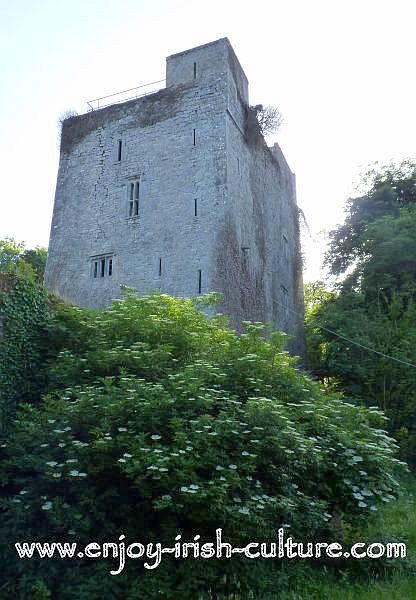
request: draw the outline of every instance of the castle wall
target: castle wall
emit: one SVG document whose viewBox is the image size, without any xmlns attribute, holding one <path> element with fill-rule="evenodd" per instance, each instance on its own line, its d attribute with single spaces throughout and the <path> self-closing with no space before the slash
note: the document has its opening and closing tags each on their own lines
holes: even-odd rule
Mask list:
<svg viewBox="0 0 416 600">
<path fill-rule="evenodd" d="M 97 307 L 106 305 L 115 297 L 120 297 L 120 284 L 134 287 L 141 293 L 159 290 L 172 295 L 191 296 L 198 294 L 200 269 L 202 293 L 212 289 L 212 240 L 221 220 L 225 185 L 225 147 L 224 78 L 212 76 L 202 87 L 192 83 L 172 87 L 145 98 L 80 116 L 65 122 L 45 284 L 60 296 L 76 304 Z M 93 268 L 94 257 L 112 256 L 112 276 L 94 277 Z M 140 187 L 138 216 L 129 217 L 129 186 L 138 179 Z M 120 162 L 117 155 L 120 139 L 122 143 Z"/>
<path fill-rule="evenodd" d="M 47 287 L 71 303 L 93 307 L 105 306 L 121 294 L 120 285 L 132 286 L 141 294 L 156 290 L 177 296 L 191 296 L 215 290 L 223 294 L 222 311 L 231 315 L 232 324 L 238 328 L 245 319 L 269 321 L 295 335 L 299 334 L 302 322 L 293 311 L 302 312 L 302 289 L 298 225 L 294 178 L 279 148 L 269 149 L 259 131 L 254 115 L 248 108 L 248 86 L 246 77 L 227 39 L 223 39 L 167 58 L 167 88 L 149 96 L 68 119 L 63 124 L 60 162 L 45 279 Z"/>
<path fill-rule="evenodd" d="M 232 315 L 232 323 L 238 328 L 243 319 L 273 323 L 295 337 L 289 347 L 299 353 L 303 352 L 302 336 L 303 290 L 295 184 L 295 179 L 277 143 L 272 149 L 268 148 L 259 130 L 254 113 L 247 109 L 235 89 L 234 82 L 230 79 L 228 89 L 226 129 L 227 159 L 227 202 L 224 223 L 217 236 L 216 279 L 214 285 L 224 293 L 223 312 Z"/>
<path fill-rule="evenodd" d="M 203 85 L 205 81 L 214 75 L 216 76 L 220 75 L 225 79 L 231 79 L 243 103 L 248 104 L 248 81 L 242 68 L 227 38 L 222 39 L 167 57 L 166 82 L 166 86 L 175 85 L 182 83 L 188 83 L 198 80 L 198 83 Z"/>
</svg>

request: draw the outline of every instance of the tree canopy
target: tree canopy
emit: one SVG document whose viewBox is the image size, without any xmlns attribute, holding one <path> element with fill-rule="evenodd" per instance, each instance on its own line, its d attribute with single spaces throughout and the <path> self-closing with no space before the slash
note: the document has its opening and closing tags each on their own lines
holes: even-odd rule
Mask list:
<svg viewBox="0 0 416 600">
<path fill-rule="evenodd" d="M 43 281 L 44 270 L 46 265 L 47 253 L 47 249 L 42 247 L 37 247 L 33 249 L 26 249 L 25 244 L 17 241 L 13 238 L 6 238 L 0 241 L 0 273 L 7 273 L 19 271 L 27 277 L 31 277 L 39 282 Z"/>
<path fill-rule="evenodd" d="M 413 383 L 416 371 L 416 170 L 412 163 L 404 163 L 395 169 L 391 166 L 371 175 L 370 193 L 350 201 L 350 210 L 343 225 L 333 232 L 330 250 L 327 258 L 334 273 L 350 271 L 338 288 L 329 293 L 322 284 L 307 288 L 307 316 L 306 320 L 309 362 L 314 374 L 335 389 L 353 397 L 359 402 L 376 405 L 383 409 L 388 417 L 388 431 L 400 441 L 401 454 L 412 466 L 416 467 L 416 397 Z"/>
<path fill-rule="evenodd" d="M 329 236 L 330 240 L 329 250 L 326 255 L 325 261 L 332 274 L 337 275 L 343 274 L 366 254 L 365 235 L 368 226 L 383 217 L 397 217 L 401 208 L 416 207 L 416 164 L 410 161 L 405 161 L 398 165 L 390 165 L 369 171 L 364 178 L 363 182 L 366 192 L 358 197 L 349 199 L 346 204 L 346 215 L 344 223 L 332 231 Z"/>
</svg>

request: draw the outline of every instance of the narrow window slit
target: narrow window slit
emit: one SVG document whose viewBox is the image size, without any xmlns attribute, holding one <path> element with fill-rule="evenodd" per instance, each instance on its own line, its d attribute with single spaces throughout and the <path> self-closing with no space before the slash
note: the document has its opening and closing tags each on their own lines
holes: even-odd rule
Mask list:
<svg viewBox="0 0 416 600">
<path fill-rule="evenodd" d="M 100 273 L 101 277 L 104 277 L 105 275 L 105 258 L 101 258 L 103 259 L 100 259 Z"/>
<path fill-rule="evenodd" d="M 97 278 L 98 272 L 98 261 L 94 261 L 94 278 Z"/>
<path fill-rule="evenodd" d="M 193 69 L 194 79 L 196 78 L 197 74 L 197 64 L 195 61 L 193 64 Z"/>
<path fill-rule="evenodd" d="M 286 235 L 284 234 L 282 234 L 283 250 L 283 255 L 286 260 L 288 260 L 289 256 L 289 252 L 288 239 Z"/>
<path fill-rule="evenodd" d="M 242 246 L 242 265 L 245 270 L 247 270 L 249 267 L 249 253 L 250 249 L 251 248 Z"/>
<path fill-rule="evenodd" d="M 163 275 L 162 274 L 162 258 L 159 258 L 159 276 Z"/>
<path fill-rule="evenodd" d="M 122 153 L 122 140 L 119 140 L 118 143 L 118 159 L 119 163 L 121 161 Z"/>
<path fill-rule="evenodd" d="M 202 292 L 202 271 L 200 268 L 198 271 L 198 294 L 201 294 Z"/>
<path fill-rule="evenodd" d="M 195 198 L 194 201 L 194 216 L 197 216 L 198 215 L 198 211 L 197 198 Z"/>
<path fill-rule="evenodd" d="M 193 144 L 195 147 L 196 143 L 196 129 L 193 129 Z"/>
<path fill-rule="evenodd" d="M 111 258 L 108 261 L 108 276 L 112 276 L 112 274 L 113 262 Z"/>
</svg>

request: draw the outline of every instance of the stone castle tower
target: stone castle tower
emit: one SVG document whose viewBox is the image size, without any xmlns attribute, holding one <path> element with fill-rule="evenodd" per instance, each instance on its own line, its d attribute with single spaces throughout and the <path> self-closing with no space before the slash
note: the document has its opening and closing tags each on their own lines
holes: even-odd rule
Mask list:
<svg viewBox="0 0 416 600">
<path fill-rule="evenodd" d="M 225 38 L 167 57 L 166 88 L 146 96 L 69 118 L 63 122 L 60 161 L 44 285 L 64 299 L 80 306 L 102 307 L 121 295 L 120 286 L 124 284 L 143 294 L 156 290 L 176 296 L 195 296 L 214 290 L 222 293 L 223 301 L 218 310 L 230 315 L 232 324 L 237 327 L 242 320 L 268 321 L 301 340 L 303 295 L 298 220 L 294 178 L 278 145 L 268 148 L 259 130 L 254 112 L 249 108 L 248 81 L 228 40 Z M 293 349 L 299 351 L 301 346 L 295 343 Z"/>
</svg>

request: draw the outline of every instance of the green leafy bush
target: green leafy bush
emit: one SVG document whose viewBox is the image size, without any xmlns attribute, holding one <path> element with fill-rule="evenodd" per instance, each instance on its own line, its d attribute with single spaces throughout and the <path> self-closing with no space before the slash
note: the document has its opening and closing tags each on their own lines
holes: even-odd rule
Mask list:
<svg viewBox="0 0 416 600">
<path fill-rule="evenodd" d="M 170 547 L 179 533 L 186 542 L 200 534 L 202 541 L 213 541 L 217 527 L 223 529 L 225 540 L 243 546 L 250 541 L 276 541 L 277 531 L 282 525 L 298 540 L 330 539 L 367 519 L 379 505 L 394 500 L 397 490 L 396 474 L 404 468 L 394 457 L 395 443 L 382 431 L 384 420 L 379 410 L 355 406 L 327 392 L 296 369 L 296 361 L 283 350 L 285 336 L 258 323 L 246 323 L 246 332 L 239 336 L 225 327 L 223 318 L 208 319 L 189 301 L 156 294 L 139 298 L 130 293 L 103 313 L 67 307 L 56 310 L 52 339 L 57 348 L 66 341 L 66 345 L 48 367 L 49 390 L 40 406 L 26 405 L 20 410 L 14 431 L 2 448 L 0 479 L 8 493 L 3 502 L 0 529 L 3 587 L 11 594 L 30 594 L 34 585 L 46 585 L 53 598 L 82 600 L 88 598 L 199 598 L 210 589 L 216 594 L 238 592 L 244 597 L 253 589 L 259 597 L 267 597 L 286 576 L 280 561 L 236 558 L 229 560 L 175 560 L 164 555 L 161 565 L 152 572 L 143 568 L 141 561 L 130 561 L 121 577 L 112 577 L 113 561 L 80 559 L 19 561 L 10 555 L 14 541 L 76 541 L 81 545 L 91 542 L 115 541 L 124 533 L 126 541 L 159 542 Z"/>
</svg>

